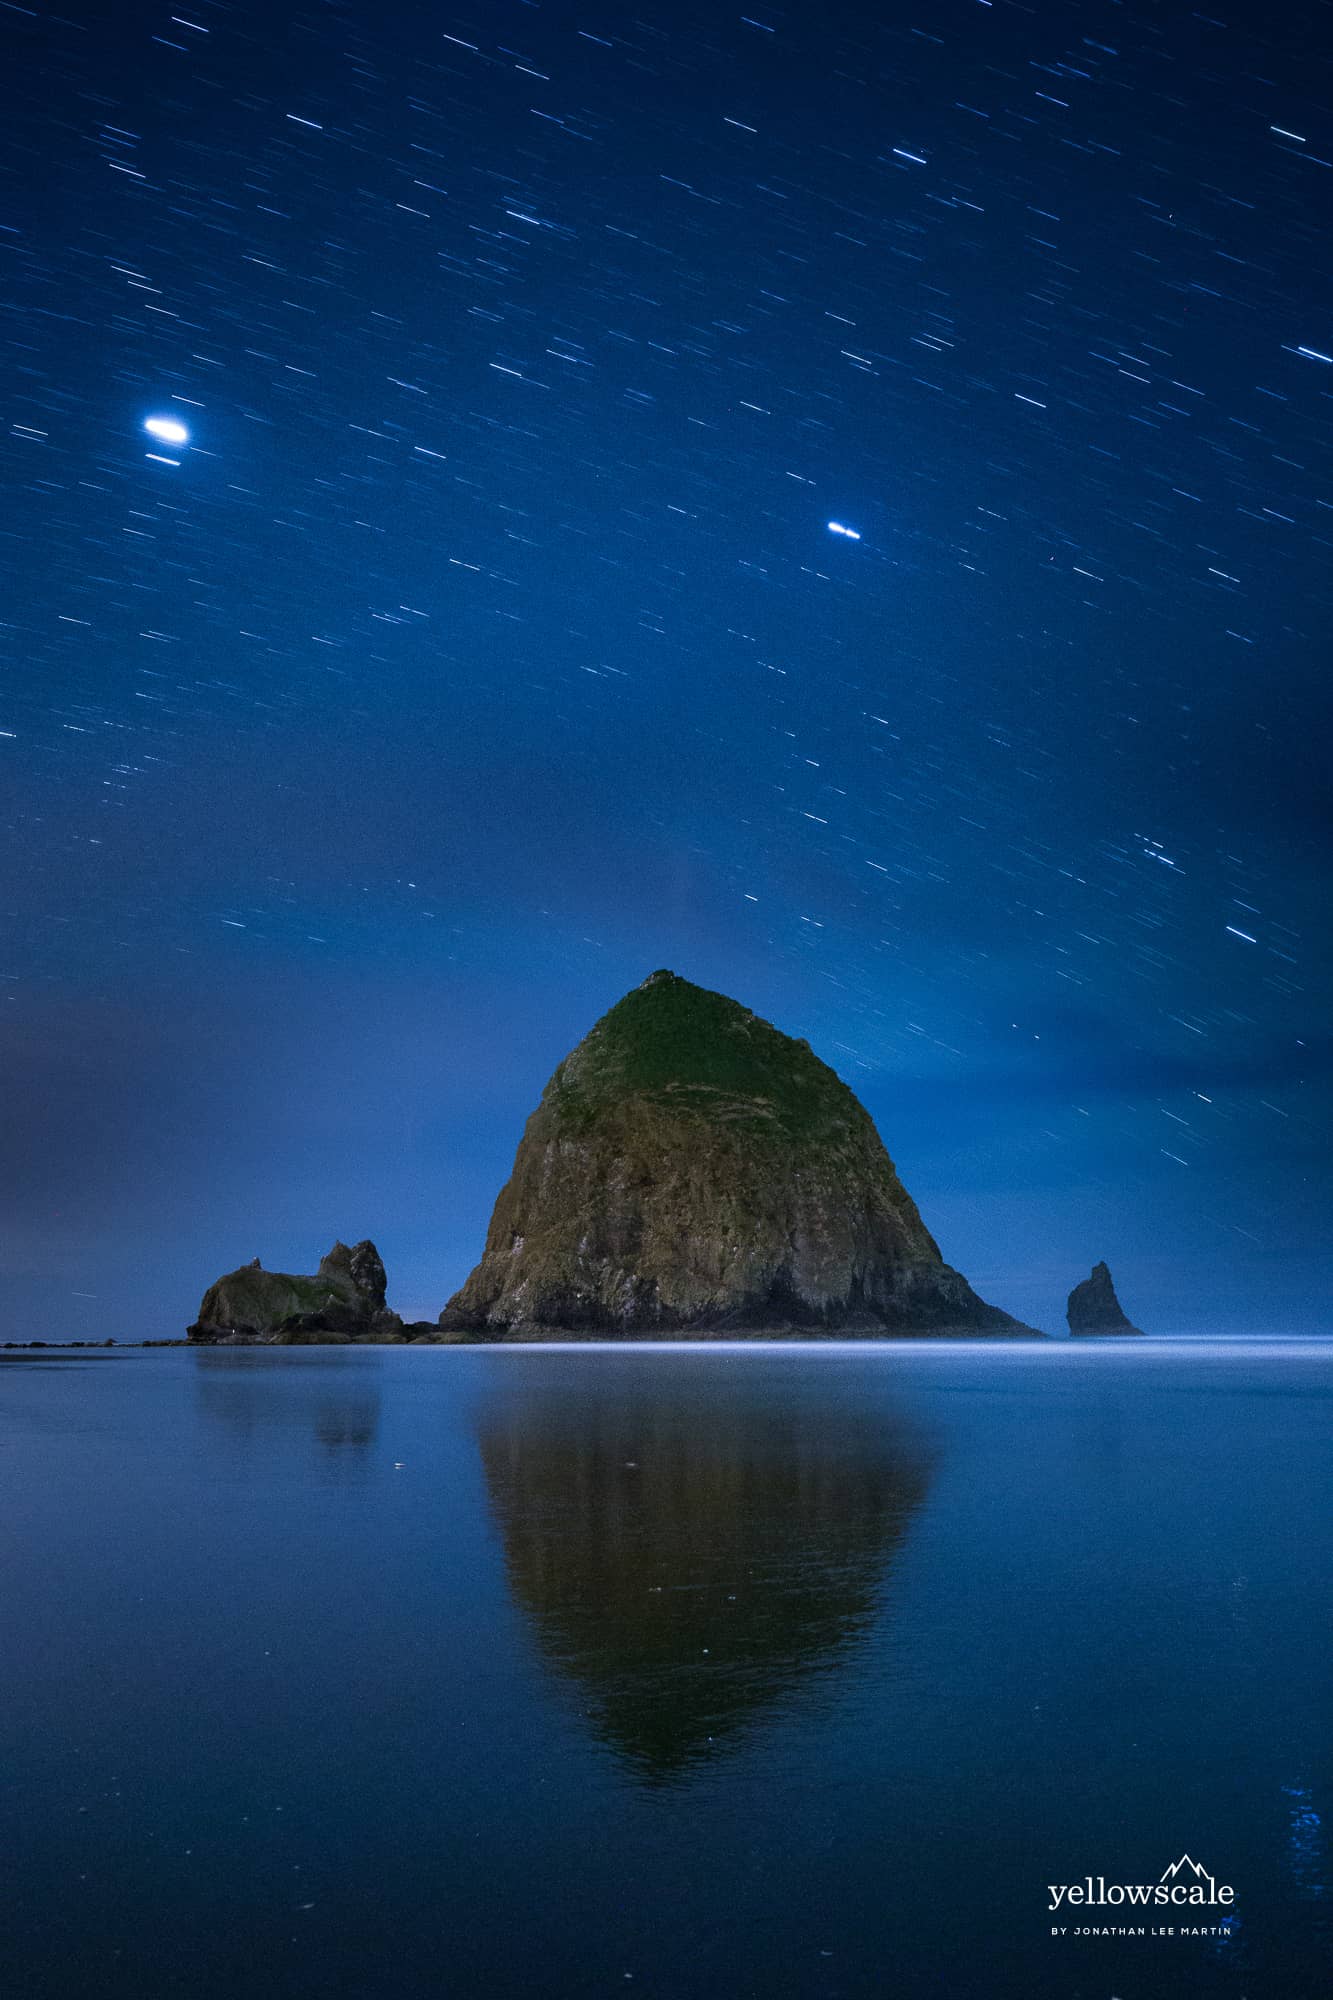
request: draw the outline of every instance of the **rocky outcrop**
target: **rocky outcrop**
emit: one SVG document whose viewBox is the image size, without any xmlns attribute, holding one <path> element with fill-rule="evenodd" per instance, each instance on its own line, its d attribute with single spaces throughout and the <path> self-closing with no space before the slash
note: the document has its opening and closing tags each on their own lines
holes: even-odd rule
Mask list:
<svg viewBox="0 0 1333 2000">
<path fill-rule="evenodd" d="M 443 1329 L 484 1337 L 698 1337 L 710 1334 L 1025 1335 L 1033 1331 L 979 1298 L 959 1273 L 946 1264 L 901 1182 L 869 1116 L 848 1087 L 803 1042 L 791 1039 L 732 1000 L 661 970 L 614 1007 L 556 1070 L 526 1128 L 510 1179 L 496 1201 L 482 1260 L 440 1316 Z"/>
<path fill-rule="evenodd" d="M 1105 1335 L 1142 1336 L 1142 1331 L 1130 1322 L 1120 1305 L 1107 1264 L 1103 1261 L 1095 1265 L 1090 1276 L 1074 1287 L 1068 1298 L 1067 1317 L 1071 1336 L 1100 1336 Z"/>
<path fill-rule="evenodd" d="M 191 1341 L 297 1345 L 347 1342 L 352 1340 L 396 1342 L 403 1338 L 403 1320 L 386 1307 L 386 1272 L 373 1242 L 364 1240 L 351 1247 L 337 1241 L 312 1276 L 265 1271 L 257 1259 L 213 1283 L 204 1295 L 196 1322 L 188 1330 Z"/>
</svg>

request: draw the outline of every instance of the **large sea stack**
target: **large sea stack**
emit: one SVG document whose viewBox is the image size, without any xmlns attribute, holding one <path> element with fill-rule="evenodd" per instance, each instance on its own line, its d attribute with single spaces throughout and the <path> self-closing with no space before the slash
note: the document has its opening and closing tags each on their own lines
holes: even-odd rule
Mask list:
<svg viewBox="0 0 1333 2000">
<path fill-rule="evenodd" d="M 355 1340 L 397 1341 L 404 1337 L 403 1320 L 386 1306 L 386 1274 L 374 1243 L 366 1239 L 351 1247 L 337 1241 L 312 1276 L 265 1271 L 257 1259 L 213 1283 L 204 1295 L 196 1322 L 188 1330 L 190 1340 L 214 1343 L 321 1344 Z"/>
<path fill-rule="evenodd" d="M 1131 1323 L 1120 1305 L 1107 1264 L 1103 1261 L 1095 1265 L 1089 1277 L 1074 1287 L 1067 1301 L 1067 1319 L 1071 1336 L 1142 1336 L 1142 1330 Z"/>
<path fill-rule="evenodd" d="M 1027 1335 L 1033 1331 L 982 1300 L 942 1258 L 866 1112 L 847 1085 L 802 1042 L 789 1038 L 736 1002 L 660 970 L 619 1002 L 557 1068 L 524 1132 L 510 1179 L 496 1201 L 481 1262 L 441 1315 L 442 1328 L 487 1337 L 677 1337 L 779 1333 L 878 1335 Z"/>
</svg>

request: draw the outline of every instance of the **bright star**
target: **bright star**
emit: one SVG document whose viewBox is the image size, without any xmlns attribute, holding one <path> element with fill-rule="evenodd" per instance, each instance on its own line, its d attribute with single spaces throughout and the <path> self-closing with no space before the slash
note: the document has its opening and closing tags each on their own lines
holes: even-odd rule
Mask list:
<svg viewBox="0 0 1333 2000">
<path fill-rule="evenodd" d="M 828 531 L 846 538 L 859 541 L 861 537 L 860 532 L 844 525 L 840 522 L 831 520 L 827 523 Z"/>
<path fill-rule="evenodd" d="M 154 416 L 146 419 L 142 428 L 152 437 L 162 442 L 175 445 L 183 445 L 189 442 L 190 434 L 186 426 L 174 418 Z"/>
</svg>

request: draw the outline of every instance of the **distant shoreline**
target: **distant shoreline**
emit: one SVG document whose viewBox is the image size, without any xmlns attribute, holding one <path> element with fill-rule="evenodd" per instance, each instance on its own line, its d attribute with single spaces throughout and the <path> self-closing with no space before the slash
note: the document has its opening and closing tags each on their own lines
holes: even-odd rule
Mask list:
<svg viewBox="0 0 1333 2000">
<path fill-rule="evenodd" d="M 182 1337 L 140 1340 L 0 1341 L 0 1359 L 35 1353 L 58 1354 L 138 1353 L 168 1349 L 213 1351 L 219 1348 L 280 1353 L 346 1351 L 349 1346 L 361 1351 L 444 1349 L 478 1351 L 520 1351 L 604 1349 L 672 1350 L 704 1347 L 739 1349 L 762 1345 L 812 1349 L 889 1347 L 923 1352 L 952 1342 L 973 1349 L 1000 1348 L 1011 1342 L 1027 1350 L 1120 1348 L 1142 1352 L 1145 1347 L 1237 1344 L 1322 1343 L 1333 1348 L 1333 1332 L 1215 1333 L 1161 1333 L 1129 1339 L 1118 1335 L 1073 1336 L 1062 1334 L 992 1335 L 952 1332 L 934 1335 L 833 1333 L 818 1335 L 771 1330 L 735 1334 L 703 1332 L 671 1336 L 580 1334 L 563 1331 L 533 1335 L 525 1332 L 492 1340 L 474 1339 L 421 1342 L 304 1342 L 293 1346 L 265 1341 L 203 1342 Z"/>
</svg>

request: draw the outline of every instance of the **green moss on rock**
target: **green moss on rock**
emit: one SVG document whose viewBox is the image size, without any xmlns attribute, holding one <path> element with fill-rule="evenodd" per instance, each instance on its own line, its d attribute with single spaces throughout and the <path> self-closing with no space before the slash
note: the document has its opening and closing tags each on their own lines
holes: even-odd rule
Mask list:
<svg viewBox="0 0 1333 2000">
<path fill-rule="evenodd" d="M 726 996 L 697 987 L 667 971 L 660 971 L 611 1009 L 554 1075 L 547 1094 L 554 1118 L 576 1131 L 586 1130 L 599 1114 L 632 1098 L 657 1106 L 675 1117 L 732 1125 L 752 1140 L 816 1141 L 854 1119 L 870 1122 L 851 1091 L 803 1042 L 791 1039 Z"/>
</svg>

